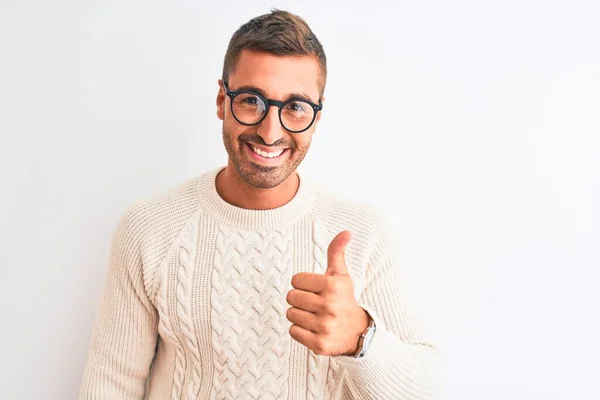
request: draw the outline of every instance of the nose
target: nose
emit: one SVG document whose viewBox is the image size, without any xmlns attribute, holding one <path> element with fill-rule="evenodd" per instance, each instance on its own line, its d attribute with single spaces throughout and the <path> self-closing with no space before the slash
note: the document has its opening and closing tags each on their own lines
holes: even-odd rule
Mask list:
<svg viewBox="0 0 600 400">
<path fill-rule="evenodd" d="M 278 113 L 279 109 L 275 106 L 270 106 L 266 116 L 260 124 L 258 125 L 257 134 L 261 136 L 264 141 L 267 145 L 271 145 L 284 136 L 284 129 L 280 122 Z"/>
</svg>

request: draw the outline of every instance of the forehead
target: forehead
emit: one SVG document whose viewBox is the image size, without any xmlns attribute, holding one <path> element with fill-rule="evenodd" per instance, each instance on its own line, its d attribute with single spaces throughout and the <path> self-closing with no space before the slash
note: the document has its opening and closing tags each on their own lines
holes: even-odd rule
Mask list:
<svg viewBox="0 0 600 400">
<path fill-rule="evenodd" d="M 319 98 L 319 81 L 321 77 L 320 67 L 316 58 L 308 56 L 277 56 L 269 53 L 243 50 L 234 69 L 229 77 L 229 86 L 235 88 L 242 86 L 251 86 L 262 89 L 268 97 L 275 99 L 283 99 L 291 93 L 306 93 L 313 101 L 317 102 Z"/>
</svg>

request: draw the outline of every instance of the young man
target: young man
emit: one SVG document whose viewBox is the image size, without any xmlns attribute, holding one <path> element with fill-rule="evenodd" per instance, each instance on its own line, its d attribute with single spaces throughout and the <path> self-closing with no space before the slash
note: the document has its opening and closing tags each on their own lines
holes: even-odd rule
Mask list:
<svg viewBox="0 0 600 400">
<path fill-rule="evenodd" d="M 404 297 L 390 226 L 374 208 L 360 202 L 344 200 L 311 182 L 296 170 L 307 152 L 321 115 L 326 77 L 326 57 L 319 41 L 302 18 L 283 11 L 274 11 L 245 23 L 232 37 L 227 51 L 216 101 L 217 115 L 223 122 L 223 139 L 229 158 L 227 166 L 216 168 L 150 199 L 139 202 L 124 213 L 114 234 L 106 284 L 93 334 L 89 358 L 81 388 L 80 399 L 436 399 L 441 387 L 442 363 L 436 345 L 426 340 Z"/>
</svg>

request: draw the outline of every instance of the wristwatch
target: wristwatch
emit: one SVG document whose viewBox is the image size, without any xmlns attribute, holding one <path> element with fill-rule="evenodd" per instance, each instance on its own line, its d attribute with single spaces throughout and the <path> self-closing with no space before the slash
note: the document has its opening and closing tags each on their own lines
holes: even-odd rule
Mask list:
<svg viewBox="0 0 600 400">
<path fill-rule="evenodd" d="M 355 358 L 359 358 L 364 357 L 369 347 L 375 333 L 376 329 L 375 322 L 373 318 L 369 316 L 370 320 L 369 324 L 365 330 L 361 334 L 359 337 L 359 344 L 357 352 L 354 355 Z"/>
</svg>

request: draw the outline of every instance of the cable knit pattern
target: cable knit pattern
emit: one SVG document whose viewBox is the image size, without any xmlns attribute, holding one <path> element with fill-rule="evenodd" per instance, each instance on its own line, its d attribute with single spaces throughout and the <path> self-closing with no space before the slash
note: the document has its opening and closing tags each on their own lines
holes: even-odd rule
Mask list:
<svg viewBox="0 0 600 400">
<path fill-rule="evenodd" d="M 335 359 L 331 359 L 328 368 L 327 376 L 326 393 L 326 399 L 336 400 L 335 394 L 336 394 L 338 388 L 341 384 L 339 378 L 341 375 L 341 368 Z"/>
<path fill-rule="evenodd" d="M 400 261 L 395 252 L 393 235 L 383 215 L 371 206 L 341 198 L 323 187 L 310 183 L 299 170 L 300 184 L 294 197 L 283 206 L 268 210 L 249 210 L 236 207 L 224 201 L 216 191 L 215 180 L 222 166 L 187 181 L 157 196 L 138 202 L 124 213 L 114 233 L 105 284 L 98 310 L 79 396 L 79 400 L 214 400 L 244 399 L 337 400 L 438 400 L 442 387 L 443 359 L 435 343 L 427 337 L 406 295 Z M 377 330 L 367 355 L 360 359 L 344 356 L 320 357 L 290 337 L 286 311 L 290 306 L 286 300 L 293 274 L 301 271 L 326 272 L 327 250 L 331 239 L 344 229 L 352 231 L 352 239 L 346 248 L 345 259 L 354 285 L 356 301 L 375 319 Z"/>
<path fill-rule="evenodd" d="M 321 383 L 319 379 L 319 373 L 320 357 L 316 355 L 311 351 L 309 351 L 308 362 L 308 367 L 307 400 L 316 400 L 320 399 L 321 389 Z"/>
<path fill-rule="evenodd" d="M 197 337 L 194 328 L 194 324 L 192 318 L 192 300 L 191 296 L 192 288 L 192 280 L 194 271 L 197 241 L 198 225 L 198 219 L 195 215 L 185 227 L 181 234 L 178 252 L 179 267 L 177 275 L 178 279 L 177 288 L 177 313 L 180 323 L 180 328 L 184 337 L 190 366 L 189 371 L 189 376 L 187 382 L 187 395 L 188 399 L 195 399 L 198 395 L 201 376 L 201 368 Z"/>
<path fill-rule="evenodd" d="M 170 341 L 171 345 L 175 347 L 176 358 L 175 359 L 175 368 L 171 396 L 172 400 L 180 399 L 182 395 L 185 370 L 185 356 L 182 345 L 174 332 L 169 316 L 167 300 L 167 291 L 168 285 L 167 274 L 168 264 L 165 263 L 159 267 L 157 274 L 158 283 L 158 290 L 155 297 L 160 320 L 159 321 L 158 332 L 165 339 Z"/>
<path fill-rule="evenodd" d="M 287 292 L 291 289 L 293 246 L 292 236 L 285 229 L 250 231 L 235 231 L 221 225 L 216 242 L 211 294 L 214 360 L 216 373 L 213 380 L 213 394 L 217 399 L 250 398 L 281 399 L 287 392 L 287 381 L 289 370 L 290 337 L 286 334 L 290 325 L 285 317 Z"/>
</svg>

